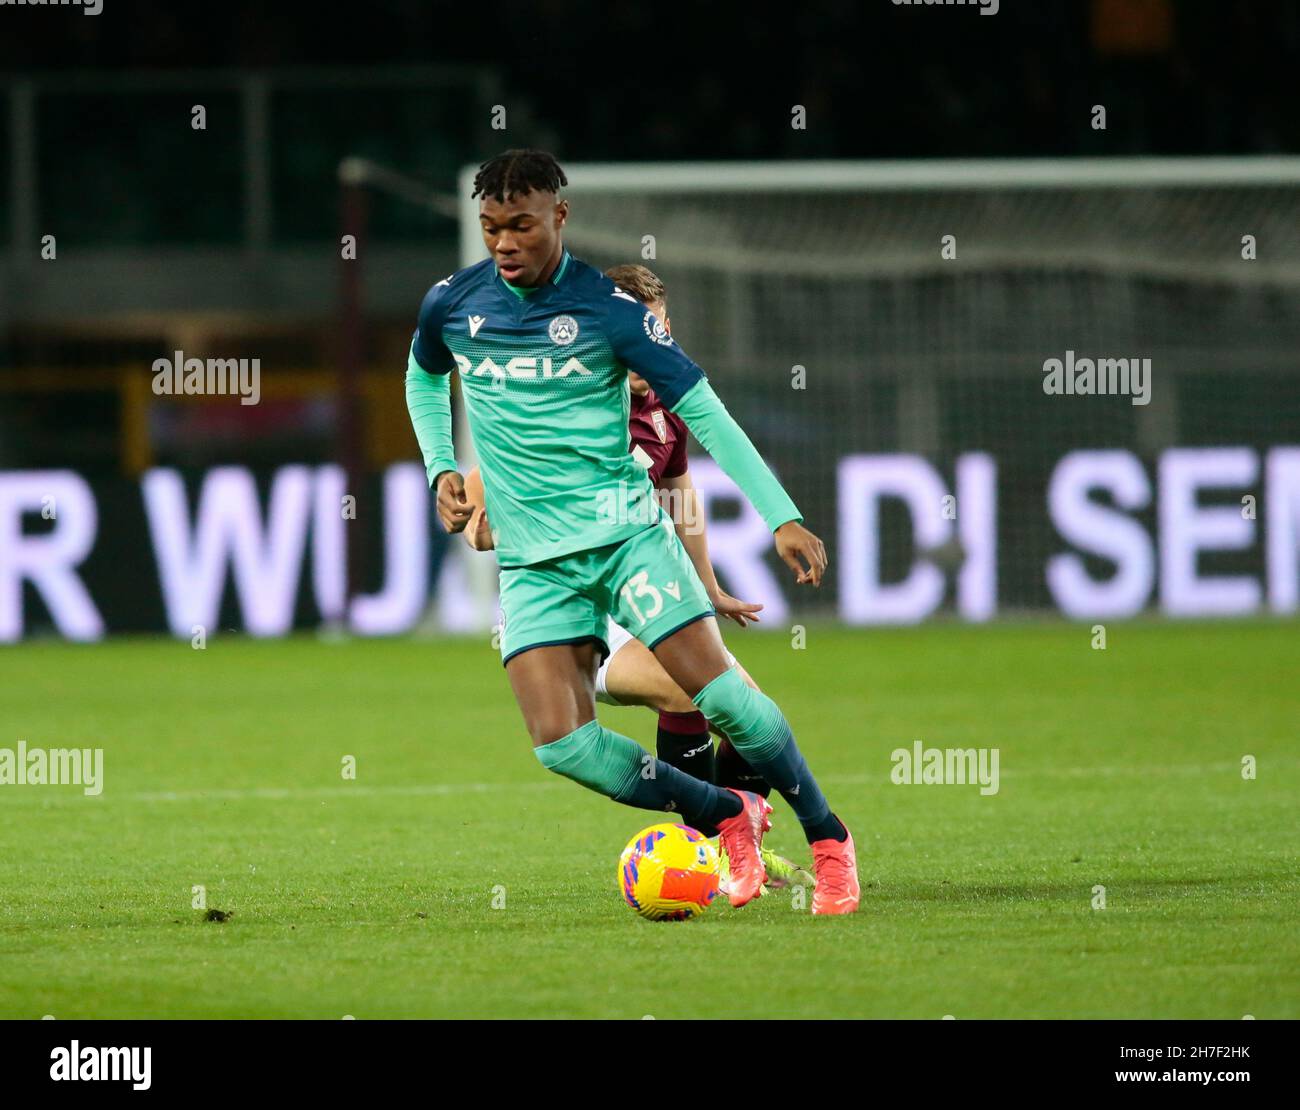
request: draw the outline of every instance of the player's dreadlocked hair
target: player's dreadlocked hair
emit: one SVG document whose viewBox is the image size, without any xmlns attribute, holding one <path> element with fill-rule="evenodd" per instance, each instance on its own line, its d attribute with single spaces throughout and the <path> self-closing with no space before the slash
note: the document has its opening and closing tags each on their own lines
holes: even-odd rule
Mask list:
<svg viewBox="0 0 1300 1110">
<path fill-rule="evenodd" d="M 566 175 L 554 157 L 548 152 L 530 149 L 511 149 L 482 163 L 475 177 L 472 197 L 490 197 L 503 204 L 508 196 L 522 195 L 533 192 L 558 192 L 560 187 L 568 184 Z"/>
</svg>

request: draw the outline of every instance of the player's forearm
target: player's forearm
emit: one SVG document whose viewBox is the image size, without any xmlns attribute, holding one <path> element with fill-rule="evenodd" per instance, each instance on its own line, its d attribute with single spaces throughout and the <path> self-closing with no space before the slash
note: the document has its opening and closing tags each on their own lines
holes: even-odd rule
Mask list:
<svg viewBox="0 0 1300 1110">
<path fill-rule="evenodd" d="M 747 497 L 773 532 L 784 523 L 803 520 L 799 510 L 767 466 L 747 436 L 731 416 L 706 379 L 700 380 L 684 395 L 672 411 L 682 418 L 696 438 Z"/>
<path fill-rule="evenodd" d="M 702 533 L 691 533 L 689 529 L 678 527 L 678 533 L 690 559 L 707 591 L 711 596 L 718 591 L 718 583 L 708 553 L 707 542 Z"/>
<path fill-rule="evenodd" d="M 705 524 L 697 492 L 693 486 L 678 487 L 681 491 L 681 519 L 674 522 L 677 533 L 706 590 L 712 595 L 717 591 L 718 585 L 709 555 Z"/>
<path fill-rule="evenodd" d="M 409 358 L 405 384 L 407 408 L 422 452 L 429 484 L 433 485 L 439 473 L 457 468 L 453 447 L 450 390 L 450 374 L 430 374 L 416 362 L 413 353 Z"/>
</svg>

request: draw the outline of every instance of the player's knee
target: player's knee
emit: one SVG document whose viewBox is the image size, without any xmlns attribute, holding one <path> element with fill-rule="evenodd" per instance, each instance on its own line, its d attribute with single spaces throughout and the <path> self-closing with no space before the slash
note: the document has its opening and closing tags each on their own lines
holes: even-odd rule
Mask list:
<svg viewBox="0 0 1300 1110">
<path fill-rule="evenodd" d="M 534 753 L 540 762 L 549 770 L 589 785 L 589 768 L 593 761 L 593 752 L 599 739 L 599 725 L 593 721 L 569 730 L 551 740 L 534 741 Z"/>
<path fill-rule="evenodd" d="M 747 716 L 748 696 L 751 692 L 734 670 L 729 670 L 704 686 L 694 697 L 694 703 L 710 722 L 729 734 L 740 726 L 743 718 Z"/>
<path fill-rule="evenodd" d="M 695 702 L 710 722 L 722 730 L 742 754 L 762 754 L 781 749 L 789 736 L 789 728 L 779 708 L 768 696 L 746 684 L 737 669 L 733 667 L 707 685 L 696 697 Z"/>
<path fill-rule="evenodd" d="M 641 769 L 640 757 L 650 758 L 633 742 L 609 733 L 595 720 L 584 724 L 556 741 L 538 746 L 534 749 L 536 757 L 547 769 L 616 800 L 623 800 L 631 796 L 633 785 Z"/>
<path fill-rule="evenodd" d="M 527 725 L 533 745 L 536 748 L 564 739 L 574 733 L 576 729 L 591 722 L 575 723 L 572 714 L 560 713 L 541 713 L 530 716 Z"/>
<path fill-rule="evenodd" d="M 652 707 L 661 712 L 680 714 L 693 713 L 697 711 L 696 705 L 686 693 L 664 671 L 661 681 L 656 684 L 651 700 Z"/>
</svg>

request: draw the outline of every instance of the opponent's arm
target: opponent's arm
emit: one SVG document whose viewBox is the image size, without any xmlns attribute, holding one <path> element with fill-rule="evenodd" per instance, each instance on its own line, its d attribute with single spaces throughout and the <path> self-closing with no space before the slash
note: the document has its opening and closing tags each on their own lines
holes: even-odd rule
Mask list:
<svg viewBox="0 0 1300 1110">
<path fill-rule="evenodd" d="M 763 608 L 762 604 L 744 602 L 729 595 L 719 584 L 709 555 L 705 517 L 702 503 L 688 470 L 679 475 L 662 478 L 658 488 L 677 492 L 680 511 L 674 514 L 674 524 L 678 535 L 705 587 L 711 602 L 719 615 L 733 620 L 743 628 L 747 626 L 747 621 L 759 621 L 757 614 Z"/>
<path fill-rule="evenodd" d="M 495 547 L 488 521 L 485 502 L 485 492 L 479 467 L 473 467 L 465 478 L 465 491 L 468 502 L 472 508 L 472 515 L 464 533 L 467 542 L 474 550 L 483 551 L 491 550 Z"/>
<path fill-rule="evenodd" d="M 701 377 L 670 410 L 684 420 L 694 436 L 747 497 L 773 532 L 778 553 L 797 576 L 797 582 L 819 586 L 827 564 L 827 556 L 823 542 L 802 525 L 802 516 L 789 496 L 766 465 L 748 437 L 731 416 L 706 379 Z"/>
<path fill-rule="evenodd" d="M 798 582 L 819 586 L 827 563 L 825 548 L 820 539 L 802 526 L 802 515 L 712 389 L 702 370 L 683 352 L 653 313 L 610 284 L 611 294 L 605 305 L 605 326 L 615 354 L 624 365 L 644 377 L 671 412 L 682 418 L 700 443 L 734 481 L 773 531 L 778 554 L 796 573 Z"/>
</svg>

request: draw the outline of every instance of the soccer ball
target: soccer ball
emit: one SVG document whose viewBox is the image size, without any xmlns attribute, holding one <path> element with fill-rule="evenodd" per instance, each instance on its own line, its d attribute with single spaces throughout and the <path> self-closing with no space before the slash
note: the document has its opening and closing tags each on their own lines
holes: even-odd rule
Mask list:
<svg viewBox="0 0 1300 1110">
<path fill-rule="evenodd" d="M 658 824 L 642 830 L 628 843 L 618 862 L 618 884 L 626 903 L 642 917 L 652 920 L 685 920 L 703 913 L 719 893 L 719 858 L 711 843 L 697 830 L 681 824 Z"/>
</svg>

